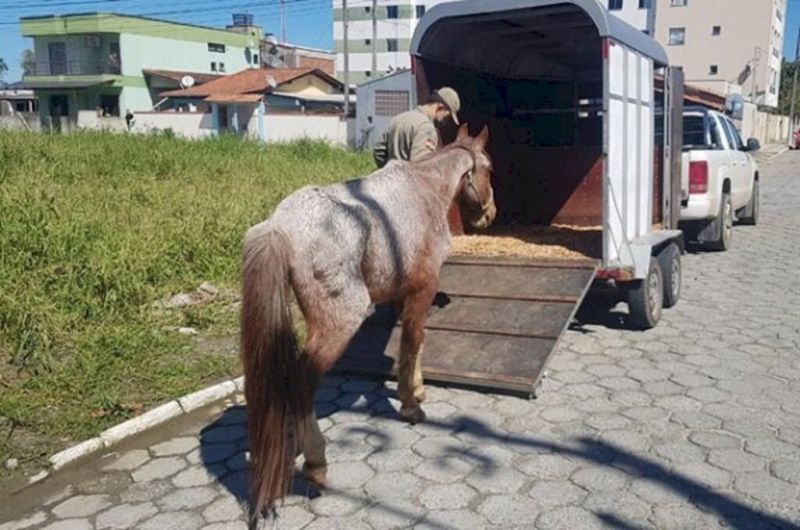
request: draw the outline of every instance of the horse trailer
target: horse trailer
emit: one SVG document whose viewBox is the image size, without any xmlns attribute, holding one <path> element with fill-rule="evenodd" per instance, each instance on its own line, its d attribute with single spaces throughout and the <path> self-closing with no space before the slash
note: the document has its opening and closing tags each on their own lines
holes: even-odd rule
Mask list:
<svg viewBox="0 0 800 530">
<path fill-rule="evenodd" d="M 429 316 L 423 365 L 428 379 L 532 394 L 559 338 L 572 321 L 589 287 L 610 283 L 629 304 L 631 324 L 643 330 L 657 325 L 663 307 L 674 306 L 680 293 L 683 235 L 677 228 L 680 199 L 681 125 L 683 86 L 682 71 L 669 67 L 665 50 L 650 37 L 610 14 L 597 0 L 467 0 L 436 5 L 419 22 L 410 47 L 418 101 L 424 102 L 432 90 L 447 85 L 458 90 L 463 105 L 459 118 L 475 131 L 488 124 L 491 135 L 488 151 L 493 163 L 493 181 L 498 217 L 490 232 L 530 226 L 558 229 L 569 247 L 570 233 L 588 238 L 591 245 L 566 259 L 499 256 L 454 256 L 443 267 L 439 294 Z M 395 316 L 388 309 L 379 311 L 365 323 L 340 364 L 341 370 L 385 374 L 392 373 L 399 339 Z M 449 221 L 455 235 L 463 230 L 457 208 Z M 455 128 L 442 134 L 448 142 L 455 134 Z"/>
</svg>

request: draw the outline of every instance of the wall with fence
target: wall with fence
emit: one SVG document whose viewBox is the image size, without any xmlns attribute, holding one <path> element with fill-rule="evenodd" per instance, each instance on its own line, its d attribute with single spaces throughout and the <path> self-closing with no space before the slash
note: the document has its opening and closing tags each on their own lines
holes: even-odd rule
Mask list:
<svg viewBox="0 0 800 530">
<path fill-rule="evenodd" d="M 758 110 L 756 106 L 750 103 L 745 102 L 741 121 L 737 124 L 740 128 L 740 132 L 744 142 L 749 138 L 757 138 L 762 145 L 788 143 L 790 131 L 797 129 L 797 119 L 793 128 L 790 125 L 790 120 L 788 116 L 784 116 L 766 113 Z"/>
<path fill-rule="evenodd" d="M 0 116 L 0 130 L 27 131 L 41 131 L 41 125 L 38 112 L 33 112 L 29 113 L 25 112 L 17 112 L 11 115 L 4 115 Z"/>
</svg>

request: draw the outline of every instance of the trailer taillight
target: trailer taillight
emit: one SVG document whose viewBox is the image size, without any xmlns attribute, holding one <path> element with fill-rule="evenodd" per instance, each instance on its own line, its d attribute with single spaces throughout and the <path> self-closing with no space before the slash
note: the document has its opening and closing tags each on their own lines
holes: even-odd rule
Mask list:
<svg viewBox="0 0 800 530">
<path fill-rule="evenodd" d="M 689 171 L 689 194 L 697 194 L 706 193 L 708 190 L 708 163 L 705 161 L 697 161 L 693 162 L 690 162 Z"/>
</svg>

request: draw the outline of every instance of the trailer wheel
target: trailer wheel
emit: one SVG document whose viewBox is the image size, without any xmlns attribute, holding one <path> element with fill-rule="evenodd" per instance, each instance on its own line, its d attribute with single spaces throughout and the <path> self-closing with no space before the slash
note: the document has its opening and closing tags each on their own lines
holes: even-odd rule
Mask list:
<svg viewBox="0 0 800 530">
<path fill-rule="evenodd" d="M 676 305 L 680 296 L 682 284 L 682 273 L 680 251 L 678 247 L 675 243 L 671 243 L 657 255 L 657 259 L 660 266 L 663 278 L 663 308 L 670 308 Z"/>
<path fill-rule="evenodd" d="M 738 219 L 740 224 L 753 226 L 757 224 L 759 213 L 759 184 L 758 180 L 754 180 L 752 194 L 750 200 L 742 211 L 742 215 Z"/>
<path fill-rule="evenodd" d="M 710 250 L 725 251 L 730 248 L 732 237 L 734 213 L 730 195 L 726 193 L 722 197 L 722 201 L 720 207 L 719 217 L 714 222 L 716 225 L 716 238 L 706 244 Z"/>
<path fill-rule="evenodd" d="M 664 295 L 664 286 L 661 268 L 656 258 L 651 257 L 648 275 L 644 280 L 638 281 L 628 289 L 628 304 L 631 321 L 637 327 L 644 330 L 654 328 L 661 319 Z"/>
</svg>

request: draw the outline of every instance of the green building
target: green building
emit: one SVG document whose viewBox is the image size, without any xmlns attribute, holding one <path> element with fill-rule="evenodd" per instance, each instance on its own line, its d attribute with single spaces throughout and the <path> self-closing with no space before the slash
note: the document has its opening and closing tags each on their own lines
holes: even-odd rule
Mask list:
<svg viewBox="0 0 800 530">
<path fill-rule="evenodd" d="M 160 100 L 159 92 L 213 79 L 219 76 L 259 66 L 259 49 L 262 33 L 260 28 L 252 24 L 252 16 L 235 14 L 233 25 L 220 29 L 113 13 L 84 13 L 58 16 L 26 17 L 21 19 L 22 36 L 34 38 L 35 71 L 23 79 L 23 85 L 34 90 L 40 103 L 40 115 L 45 126 L 55 123 L 69 126 L 76 125 L 80 111 L 96 111 L 98 116 L 124 116 L 128 109 L 134 112 L 151 110 Z"/>
</svg>

